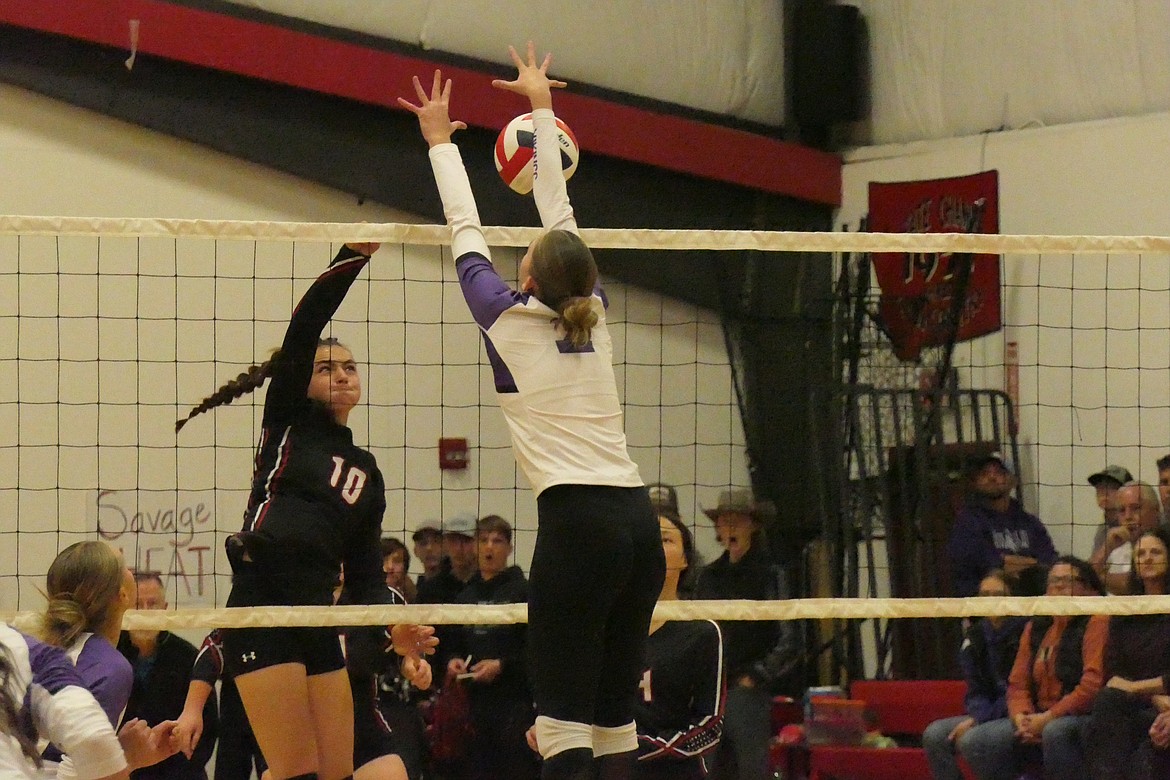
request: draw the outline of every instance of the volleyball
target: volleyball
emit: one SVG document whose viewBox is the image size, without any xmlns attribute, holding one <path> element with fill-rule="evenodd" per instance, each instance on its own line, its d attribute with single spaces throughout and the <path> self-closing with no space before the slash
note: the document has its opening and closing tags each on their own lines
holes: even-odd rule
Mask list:
<svg viewBox="0 0 1170 780">
<path fill-rule="evenodd" d="M 511 120 L 498 135 L 493 154 L 497 170 L 504 181 L 513 190 L 521 194 L 529 194 L 533 188 L 534 154 L 534 126 L 530 114 L 526 113 Z M 572 131 L 561 119 L 556 118 L 562 172 L 567 181 L 578 167 L 579 151 L 577 141 Z"/>
</svg>

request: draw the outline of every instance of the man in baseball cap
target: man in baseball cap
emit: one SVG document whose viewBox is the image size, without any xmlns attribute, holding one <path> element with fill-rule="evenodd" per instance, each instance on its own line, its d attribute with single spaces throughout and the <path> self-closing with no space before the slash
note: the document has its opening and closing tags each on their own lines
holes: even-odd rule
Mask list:
<svg viewBox="0 0 1170 780">
<path fill-rule="evenodd" d="M 475 540 L 477 516 L 469 510 L 455 514 L 443 521 L 441 529 L 443 560 L 440 571 L 435 578 L 426 580 L 424 585 L 419 586 L 418 603 L 452 603 L 478 570 L 477 553 Z"/>
<path fill-rule="evenodd" d="M 418 523 L 412 533 L 414 557 L 423 565 L 423 571 L 416 580 L 416 585 L 421 585 L 423 581 L 432 579 L 440 573 L 443 558 L 442 551 L 442 535 L 441 524 L 438 519 L 428 518 Z"/>
<path fill-rule="evenodd" d="M 953 587 L 957 596 L 973 596 L 977 594 L 979 582 L 992 569 L 1002 569 L 1013 579 L 1026 569 L 1037 564 L 1051 566 L 1057 556 L 1050 534 L 1038 517 L 1026 511 L 1012 495 L 1017 483 L 1016 474 L 1001 453 L 993 452 L 975 459 L 969 472 L 968 502 L 956 515 L 948 548 L 951 563 Z"/>
<path fill-rule="evenodd" d="M 1118 465 L 1109 465 L 1104 468 L 1088 476 L 1087 481 L 1095 489 L 1097 505 L 1103 512 L 1103 523 L 1096 529 L 1092 549 L 1096 552 L 1102 545 L 1109 529 L 1118 526 L 1119 511 L 1116 499 L 1118 488 L 1134 480 L 1130 470 Z"/>
</svg>

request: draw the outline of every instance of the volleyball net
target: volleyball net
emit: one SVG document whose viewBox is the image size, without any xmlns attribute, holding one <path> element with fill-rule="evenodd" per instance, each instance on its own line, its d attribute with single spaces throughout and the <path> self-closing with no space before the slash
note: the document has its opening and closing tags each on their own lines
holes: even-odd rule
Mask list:
<svg viewBox="0 0 1170 780">
<path fill-rule="evenodd" d="M 130 614 L 127 626 L 228 625 L 226 614 L 213 611 L 226 600 L 230 576 L 222 539 L 241 527 L 264 390 L 195 419 L 176 437 L 173 423 L 225 380 L 264 358 L 279 344 L 293 306 L 344 241 L 377 240 L 383 244 L 326 331 L 351 347 L 362 366 L 364 401 L 350 418 L 356 441 L 376 454 L 388 488 L 384 534 L 407 541 L 417 522 L 464 512 L 501 515 L 515 527 L 515 562 L 526 570 L 535 536 L 535 500 L 516 467 L 480 340 L 455 280 L 444 227 L 0 217 L 0 501 L 0 608 L 7 613 L 40 609 L 45 571 L 57 552 L 77 540 L 100 538 L 123 550 L 128 564 L 162 574 L 170 602 L 189 617 Z M 765 267 L 794 253 L 820 253 L 831 278 L 843 279 L 852 259 L 878 252 L 1000 255 L 1003 329 L 956 345 L 946 358 L 956 377 L 946 394 L 950 431 L 976 428 L 983 411 L 954 401 L 967 390 L 1007 395 L 1011 420 L 958 442 L 996 444 L 1010 451 L 1021 476 L 1023 505 L 1046 522 L 1059 550 L 1085 556 L 1102 515 L 1084 478 L 1108 463 L 1123 463 L 1139 478 L 1156 483 L 1154 461 L 1170 451 L 1170 237 L 1137 237 L 583 230 L 585 241 L 598 249 L 760 252 Z M 752 484 L 734 367 L 720 314 L 625 283 L 604 279 L 630 451 L 645 480 L 677 485 L 683 514 L 708 561 L 720 552 L 702 508 L 714 506 L 720 490 Z M 799 595 L 852 598 L 806 599 L 796 605 L 672 604 L 690 616 L 754 615 L 756 619 L 827 617 L 878 619 L 988 613 L 988 604 L 917 604 L 888 598 L 892 553 L 881 546 L 889 530 L 840 493 L 892 471 L 891 426 L 898 446 L 946 445 L 948 432 L 923 441 L 921 427 L 897 422 L 897 399 L 872 414 L 867 441 L 844 445 L 839 433 L 851 389 L 893 390 L 912 398 L 923 362 L 903 362 L 881 350 L 881 332 L 852 359 L 834 353 L 834 387 L 808 389 L 821 434 L 808 446 L 841 477 L 826 480 L 818 525 L 833 530 L 801 566 Z M 495 265 L 511 281 L 535 228 L 488 228 Z M 471 455 L 466 470 L 439 469 L 439 439 L 466 438 Z M 432 622 L 477 622 L 411 607 L 360 613 L 368 620 L 407 613 Z M 842 323 L 866 308 L 838 285 L 832 302 Z M 1068 609 L 1024 599 L 995 609 Z M 483 621 L 523 619 L 519 608 L 501 608 Z M 1099 610 L 1147 609 L 1108 599 Z M 355 615 L 335 611 L 321 620 L 350 623 Z"/>
</svg>

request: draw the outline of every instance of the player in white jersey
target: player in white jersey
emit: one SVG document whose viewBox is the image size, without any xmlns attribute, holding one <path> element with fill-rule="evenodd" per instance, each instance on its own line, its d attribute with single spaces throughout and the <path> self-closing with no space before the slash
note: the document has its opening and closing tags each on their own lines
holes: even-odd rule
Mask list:
<svg viewBox="0 0 1170 780">
<path fill-rule="evenodd" d="M 530 42 L 526 61 L 511 49 L 518 78 L 493 85 L 529 97 L 535 130 L 535 199 L 545 231 L 529 248 L 520 265 L 518 290 L 510 288 L 493 268 L 466 172 L 450 136 L 466 125 L 449 119 L 450 84 L 436 71 L 429 96 L 416 77 L 417 105 L 400 97 L 399 104 L 417 114 L 452 235 L 452 250 L 465 299 L 484 336 L 501 408 L 510 429 L 515 456 L 537 496 L 539 528 L 530 572 L 529 653 L 538 715 L 535 728 L 545 778 L 627 778 L 638 745 L 632 710 L 653 608 L 663 580 L 664 562 L 656 519 L 637 468 L 628 454 L 612 361 L 612 342 L 606 326 L 605 303 L 592 254 L 580 238 L 561 171 L 551 90 L 566 84 L 547 78 L 548 56 L 538 65 Z"/>
<path fill-rule="evenodd" d="M 86 688 L 71 661 L 61 649 L 43 643 L 0 622 L 0 778 L 11 780 L 52 776 L 36 751 L 36 740 L 42 736 L 61 746 L 73 759 L 77 777 L 81 780 L 121 780 L 129 777 L 127 761 L 113 728 L 101 706 Z"/>
</svg>

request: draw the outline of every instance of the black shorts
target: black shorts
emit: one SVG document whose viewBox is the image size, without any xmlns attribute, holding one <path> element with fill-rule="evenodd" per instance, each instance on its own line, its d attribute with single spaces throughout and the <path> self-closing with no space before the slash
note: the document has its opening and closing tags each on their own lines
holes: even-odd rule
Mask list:
<svg viewBox="0 0 1170 780">
<path fill-rule="evenodd" d="M 294 663 L 303 665 L 309 677 L 346 668 L 338 630 L 333 627 L 265 628 L 226 629 L 222 631 L 225 673 L 236 676 L 281 664 Z M 322 605 L 332 605 L 332 590 L 326 587 L 298 588 L 274 587 L 273 583 L 282 582 L 285 578 L 257 564 L 232 555 L 233 550 L 229 544 L 229 556 L 234 572 L 232 588 L 226 607 Z"/>
<path fill-rule="evenodd" d="M 623 726 L 633 720 L 632 700 L 642 673 L 650 620 L 664 579 L 665 565 L 658 522 L 645 489 L 566 484 L 548 488 L 538 496 L 538 534 L 530 568 L 528 649 L 537 713 L 559 720 L 610 727 Z"/>
<path fill-rule="evenodd" d="M 222 630 L 225 674 L 237 676 L 280 664 L 295 663 L 303 665 L 308 676 L 338 671 L 346 666 L 337 629 L 325 628 L 264 628 L 230 629 Z"/>
</svg>

